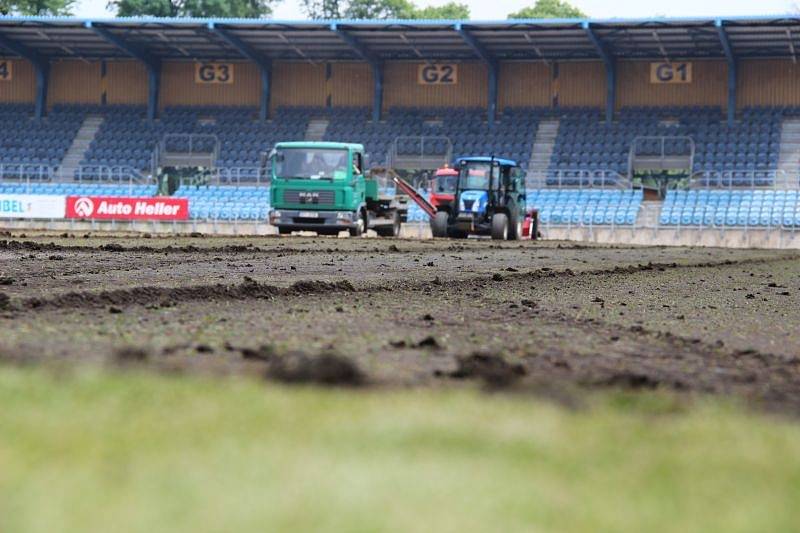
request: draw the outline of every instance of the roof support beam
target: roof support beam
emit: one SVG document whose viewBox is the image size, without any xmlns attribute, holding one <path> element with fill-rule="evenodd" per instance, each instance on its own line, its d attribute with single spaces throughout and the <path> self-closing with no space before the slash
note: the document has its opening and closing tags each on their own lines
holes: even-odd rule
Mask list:
<svg viewBox="0 0 800 533">
<path fill-rule="evenodd" d="M 374 83 L 374 91 L 372 117 L 372 121 L 377 124 L 381 119 L 383 104 L 383 62 L 380 58 L 376 56 L 355 37 L 338 27 L 336 23 L 331 23 L 331 30 L 339 36 L 354 52 L 371 66 Z"/>
<path fill-rule="evenodd" d="M 465 42 L 487 67 L 488 73 L 488 107 L 487 112 L 488 123 L 491 129 L 495 123 L 497 112 L 498 88 L 498 61 L 493 56 L 473 35 L 463 28 L 461 23 L 457 23 L 454 27 Z"/>
<path fill-rule="evenodd" d="M 606 122 L 611 123 L 614 117 L 615 104 L 616 100 L 616 63 L 614 58 L 605 45 L 595 33 L 590 22 L 583 22 L 582 26 L 587 36 L 602 59 L 605 66 L 607 81 L 606 114 Z"/>
<path fill-rule="evenodd" d="M 144 64 L 147 70 L 148 74 L 149 89 L 148 94 L 148 119 L 152 120 L 158 117 L 158 108 L 160 84 L 161 65 L 161 61 L 147 52 L 121 38 L 104 27 L 94 25 L 91 20 L 84 23 L 87 28 L 92 30 L 99 36 L 108 42 Z"/>
<path fill-rule="evenodd" d="M 654 39 L 665 62 L 669 62 L 670 60 L 669 56 L 655 28 L 652 32 L 653 39 Z"/>
<path fill-rule="evenodd" d="M 716 19 L 715 25 L 728 65 L 728 91 L 727 114 L 728 123 L 733 124 L 735 120 L 737 99 L 737 61 L 727 33 L 724 27 L 722 19 Z"/>
<path fill-rule="evenodd" d="M 42 118 L 46 113 L 48 87 L 49 83 L 49 60 L 36 52 L 21 44 L 1 34 L 0 35 L 0 48 L 4 48 L 22 57 L 30 62 L 34 66 L 36 78 L 35 115 L 38 118 Z"/>
<path fill-rule="evenodd" d="M 269 58 L 265 57 L 244 41 L 224 28 L 219 26 L 214 22 L 209 22 L 208 27 L 209 31 L 216 35 L 238 51 L 242 56 L 256 64 L 259 69 L 262 85 L 261 89 L 259 117 L 261 121 L 266 121 L 269 117 L 270 100 L 271 94 L 272 62 Z"/>
</svg>

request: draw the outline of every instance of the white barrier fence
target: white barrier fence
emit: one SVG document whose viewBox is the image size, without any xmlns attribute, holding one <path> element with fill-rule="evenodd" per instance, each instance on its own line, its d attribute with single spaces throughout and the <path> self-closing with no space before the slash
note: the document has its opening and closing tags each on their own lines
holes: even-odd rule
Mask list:
<svg viewBox="0 0 800 533">
<path fill-rule="evenodd" d="M 106 220 L 177 221 L 189 219 L 189 200 L 184 198 L 160 197 L 127 197 L 44 195 L 10 194 L 0 194 L 0 219 L 9 220 L 61 220 L 65 219 Z"/>
<path fill-rule="evenodd" d="M 0 218 L 7 219 L 63 219 L 66 215 L 66 196 L 40 195 L 34 195 L 0 194 Z"/>
</svg>

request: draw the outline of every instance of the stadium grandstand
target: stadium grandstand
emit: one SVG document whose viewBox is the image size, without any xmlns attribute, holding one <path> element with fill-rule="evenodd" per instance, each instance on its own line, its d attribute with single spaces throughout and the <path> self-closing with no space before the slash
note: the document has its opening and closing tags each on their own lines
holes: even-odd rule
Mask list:
<svg viewBox="0 0 800 533">
<path fill-rule="evenodd" d="M 128 196 L 170 195 L 190 199 L 189 216 L 195 220 L 266 222 L 269 198 L 265 156 L 277 141 L 322 140 L 364 143 L 369 163 L 421 177 L 461 156 L 490 155 L 515 159 L 527 171 L 528 199 L 539 211 L 543 229 L 593 227 L 774 230 L 793 234 L 800 226 L 800 68 L 797 64 L 800 18 L 778 16 L 716 19 L 446 21 L 315 21 L 156 19 L 87 20 L 71 18 L 0 17 L 0 194 Z M 158 182 L 167 170 L 183 177 L 168 188 Z M 407 219 L 425 223 L 423 211 L 411 208 Z"/>
</svg>

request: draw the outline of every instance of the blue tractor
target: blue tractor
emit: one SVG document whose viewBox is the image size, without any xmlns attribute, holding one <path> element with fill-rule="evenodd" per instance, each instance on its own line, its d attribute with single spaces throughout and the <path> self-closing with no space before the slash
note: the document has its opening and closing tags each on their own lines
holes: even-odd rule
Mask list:
<svg viewBox="0 0 800 533">
<path fill-rule="evenodd" d="M 432 219 L 431 226 L 434 237 L 466 238 L 470 235 L 489 235 L 496 240 L 517 240 L 525 236 L 536 236 L 535 215 L 531 218 L 526 208 L 525 173 L 519 165 L 513 160 L 492 157 L 464 157 L 456 160 L 455 167 L 458 173 L 454 198 L 449 210 L 439 210 Z"/>
</svg>

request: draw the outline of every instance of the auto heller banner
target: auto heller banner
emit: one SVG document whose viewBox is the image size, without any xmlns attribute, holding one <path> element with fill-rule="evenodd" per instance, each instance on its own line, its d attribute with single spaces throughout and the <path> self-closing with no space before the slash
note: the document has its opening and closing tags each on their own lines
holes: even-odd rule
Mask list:
<svg viewBox="0 0 800 533">
<path fill-rule="evenodd" d="M 77 196 L 67 196 L 66 201 L 66 217 L 72 219 L 117 220 L 175 221 L 188 219 L 189 215 L 188 199 L 184 198 L 154 197 L 150 198 Z"/>
<path fill-rule="evenodd" d="M 65 216 L 66 197 L 49 195 L 0 194 L 0 218 L 5 219 L 63 219 Z"/>
</svg>

